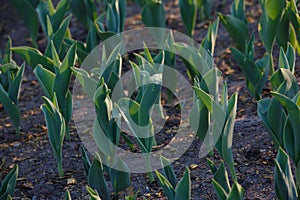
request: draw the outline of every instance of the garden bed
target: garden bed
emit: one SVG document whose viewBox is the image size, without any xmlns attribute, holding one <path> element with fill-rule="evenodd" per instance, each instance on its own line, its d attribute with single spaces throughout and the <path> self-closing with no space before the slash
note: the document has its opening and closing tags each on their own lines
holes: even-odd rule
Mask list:
<svg viewBox="0 0 300 200">
<path fill-rule="evenodd" d="M 72 140 L 63 142 L 63 164 L 65 175 L 62 179 L 57 176 L 56 164 L 48 138 L 46 125 L 41 108 L 43 93 L 31 68 L 27 65 L 21 90 L 19 103 L 21 111 L 21 138 L 16 140 L 14 128 L 0 103 L 0 181 L 16 163 L 19 167 L 19 174 L 14 199 L 63 199 L 67 188 L 74 199 L 88 199 L 86 190 L 87 180 L 82 164 L 80 148 L 81 141 L 73 121 L 70 126 Z M 214 58 L 215 64 L 222 72 L 223 79 L 227 81 L 230 95 L 237 91 L 239 91 L 237 115 L 234 131 L 233 142 L 233 155 L 236 165 L 237 179 L 245 190 L 245 199 L 275 199 L 273 172 L 274 168 L 274 160 L 277 153 L 273 143 L 261 121 L 256 114 L 256 100 L 250 96 L 246 87 L 244 76 L 234 60 L 231 56 L 229 48 L 233 44 L 226 30 L 220 23 L 215 54 Z M 198 159 L 198 154 L 200 142 L 197 138 L 180 159 L 173 163 L 177 176 L 181 177 L 185 166 L 189 166 L 191 173 L 193 199 L 217 199 L 211 180 L 213 176 L 205 158 Z M 0 7 L 0 49 L 3 50 L 7 41 L 6 36 L 11 35 L 13 46 L 30 45 L 29 34 L 18 14 L 10 4 L 8 0 L 2 0 Z M 151 199 L 165 199 L 163 192 L 157 181 L 149 185 L 146 174 L 132 174 L 132 185 L 124 191 L 128 194 L 132 194 L 137 191 L 139 196 Z M 166 1 L 167 27 L 179 31 L 184 32 L 177 1 Z M 128 5 L 128 11 L 125 26 L 125 30 L 143 27 L 139 14 L 139 9 L 131 0 Z M 260 10 L 258 1 L 246 1 L 246 13 L 252 31 L 257 29 Z M 75 39 L 85 38 L 86 30 L 73 18 L 70 27 L 72 34 Z M 216 18 L 217 11 L 228 15 L 232 1 L 227 0 L 226 4 L 222 5 L 218 1 L 214 1 L 212 19 Z M 195 39 L 199 42 L 205 36 L 208 26 L 208 21 L 196 23 Z M 164 132 L 170 132 L 180 117 L 171 111 Z M 256 34 L 256 42 L 255 57 L 260 58 L 264 52 L 261 42 Z M 38 36 L 38 42 L 41 47 L 45 46 L 45 40 L 41 32 Z M 221 158 L 216 154 L 209 158 L 218 163 Z M 299 72 L 300 66 L 298 58 L 295 69 Z M 23 61 L 15 55 L 15 59 L 20 65 Z M 267 86 L 264 91 L 269 91 Z M 265 92 L 263 96 L 269 94 Z"/>
</svg>

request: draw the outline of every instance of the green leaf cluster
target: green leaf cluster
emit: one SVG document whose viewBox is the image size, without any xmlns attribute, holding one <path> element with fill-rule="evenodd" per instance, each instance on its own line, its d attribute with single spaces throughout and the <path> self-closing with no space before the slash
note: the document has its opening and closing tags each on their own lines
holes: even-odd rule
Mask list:
<svg viewBox="0 0 300 200">
<path fill-rule="evenodd" d="M 18 105 L 18 100 L 19 98 L 22 79 L 25 69 L 25 63 L 20 67 L 12 60 L 11 44 L 12 46 L 10 37 L 8 40 L 7 46 L 2 58 L 2 62 L 0 65 L 0 102 L 4 108 L 7 112 L 16 130 L 16 134 L 19 139 L 20 134 L 21 116 L 20 109 Z"/>
<path fill-rule="evenodd" d="M 222 161 L 218 168 L 216 166 L 212 161 L 208 159 L 208 162 L 211 169 L 214 174 L 212 181 L 215 189 L 220 200 L 243 200 L 245 194 L 244 190 L 240 184 L 235 180 L 234 181 L 233 185 L 230 185 L 230 183 L 227 171 L 226 171 L 224 162 Z"/>
<path fill-rule="evenodd" d="M 161 156 L 162 167 L 163 165 L 162 173 L 161 173 L 157 171 L 155 172 L 158 179 L 159 183 L 163 189 L 163 190 L 165 194 L 169 200 L 179 200 L 184 199 L 188 200 L 191 199 L 191 185 L 190 172 L 188 168 L 186 167 L 185 171 L 181 179 L 179 181 L 177 178 L 172 167 L 170 162 L 165 158 Z"/>
<path fill-rule="evenodd" d="M 109 175 L 108 176 L 114 191 L 116 195 L 117 194 L 125 189 L 130 186 L 130 175 L 129 170 L 125 162 L 120 159 L 116 159 L 111 166 L 103 166 L 101 159 L 99 154 L 97 153 L 91 164 L 90 162 L 87 153 L 83 147 L 81 147 L 83 162 L 85 171 L 88 177 L 89 188 L 88 186 L 87 189 L 92 199 L 96 199 L 100 197 L 102 199 L 111 199 L 111 193 L 107 186 L 106 178 L 105 174 Z"/>
<path fill-rule="evenodd" d="M 44 113 L 45 118 L 48 131 L 48 135 L 51 146 L 57 163 L 58 172 L 60 177 L 63 177 L 64 173 L 63 174 L 62 159 L 62 151 L 63 141 L 65 136 L 66 130 L 66 124 L 64 119 L 62 115 L 59 110 L 56 94 L 54 92 L 54 98 L 55 99 L 51 100 L 46 97 L 43 97 L 44 101 L 44 103 L 41 107 L 41 108 Z"/>
<path fill-rule="evenodd" d="M 14 192 L 17 180 L 18 174 L 18 169 L 19 171 L 18 165 L 15 165 L 12 170 L 8 173 L 2 182 L 0 182 L 0 200 L 5 200 L 10 199 L 8 200 L 12 199 Z"/>
</svg>

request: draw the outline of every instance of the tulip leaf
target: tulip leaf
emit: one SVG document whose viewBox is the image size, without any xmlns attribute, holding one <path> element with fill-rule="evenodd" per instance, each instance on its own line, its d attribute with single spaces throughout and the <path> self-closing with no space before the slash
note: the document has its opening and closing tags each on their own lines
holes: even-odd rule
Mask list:
<svg viewBox="0 0 300 200">
<path fill-rule="evenodd" d="M 89 159 L 88 155 L 84 147 L 81 145 L 80 148 L 82 157 L 83 167 L 84 165 L 84 170 L 86 174 L 87 175 L 88 175 L 90 167 L 91 167 L 91 163 Z"/>
<path fill-rule="evenodd" d="M 282 148 L 279 148 L 279 149 L 275 162 L 275 176 L 274 174 L 275 182 L 275 191 L 277 196 L 279 200 L 290 199 L 297 199 L 298 194 L 297 193 L 296 187 L 293 178 L 290 163 L 288 155 L 286 154 Z"/>
<path fill-rule="evenodd" d="M 34 69 L 34 72 L 41 86 L 46 97 L 52 99 L 53 97 L 53 87 L 55 78 L 55 74 L 52 72 L 44 68 L 43 66 L 39 65 Z"/>
<path fill-rule="evenodd" d="M 90 196 L 90 200 L 101 200 L 100 196 L 99 196 L 97 191 L 95 190 L 94 190 L 88 186 L 86 186 L 87 192 L 88 192 Z"/>
<path fill-rule="evenodd" d="M 8 197 L 13 196 L 16 183 L 18 175 L 18 171 L 19 171 L 18 165 L 15 165 L 11 171 L 9 172 L 1 183 L 0 186 L 0 199 L 2 200 L 6 200 L 11 198 Z"/>
<path fill-rule="evenodd" d="M 178 182 L 178 181 L 175 174 L 170 162 L 165 158 L 162 156 L 161 155 L 161 160 L 163 168 L 163 174 L 168 180 L 171 184 L 173 188 L 175 188 Z"/>
<path fill-rule="evenodd" d="M 20 115 L 20 111 L 16 104 L 15 105 L 14 101 L 9 98 L 9 95 L 5 90 L 1 84 L 0 85 L 0 101 L 4 108 L 7 112 L 10 117 L 11 120 L 15 127 L 16 127 L 17 131 L 17 137 L 19 137 L 19 133 L 20 121 L 21 120 Z"/>
<path fill-rule="evenodd" d="M 297 165 L 300 160 L 300 139 L 298 134 L 297 134 L 300 129 L 300 110 L 299 105 L 298 105 L 291 99 L 284 95 L 277 92 L 271 92 L 274 97 L 284 106 L 287 111 L 288 115 L 285 126 L 284 135 L 284 141 L 286 149 L 291 158 L 292 158 Z M 295 96 L 297 97 L 300 93 L 299 93 Z"/>
<path fill-rule="evenodd" d="M 219 18 L 217 18 L 214 22 L 209 25 L 207 34 L 205 38 L 201 43 L 202 47 L 212 55 L 214 55 L 214 49 L 216 44 L 217 34 L 218 34 Z"/>
<path fill-rule="evenodd" d="M 172 185 L 162 174 L 157 171 L 155 171 L 156 175 L 158 178 L 159 183 L 163 189 L 164 192 L 168 199 L 174 199 L 175 195 L 175 191 Z"/>
<path fill-rule="evenodd" d="M 282 107 L 278 100 L 274 99 L 265 98 L 257 102 L 259 103 L 258 104 L 257 111 L 259 117 L 262 121 L 270 134 L 271 137 L 273 141 L 277 147 L 282 146 L 283 146 L 283 128 L 285 121 L 285 116 L 282 110 Z"/>
<path fill-rule="evenodd" d="M 28 64 L 34 69 L 38 64 L 40 64 L 47 69 L 53 72 L 54 72 L 53 63 L 54 62 L 50 59 L 42 55 L 42 53 L 36 49 L 31 47 L 22 46 L 20 47 L 15 47 L 11 48 L 11 50 L 21 56 L 26 62 Z"/>
<path fill-rule="evenodd" d="M 243 52 L 245 51 L 245 47 L 246 41 L 248 41 L 249 34 L 249 30 L 247 24 L 243 21 L 240 19 L 230 15 L 226 15 L 218 14 L 219 17 L 221 22 L 225 27 L 228 32 L 239 50 Z"/>
<path fill-rule="evenodd" d="M 155 2 L 149 1 L 143 8 L 141 14 L 143 23 L 148 27 L 165 27 L 165 23 L 166 23 L 164 7 L 162 3 Z"/>
<path fill-rule="evenodd" d="M 12 81 L 10 85 L 9 86 L 9 92 L 8 90 L 9 97 L 14 103 L 17 107 L 18 103 L 18 101 L 20 90 L 22 79 L 24 72 L 25 68 L 25 64 L 23 63 L 21 67 L 19 68 L 15 77 Z"/>
<path fill-rule="evenodd" d="M 214 175 L 213 180 L 221 186 L 226 193 L 227 194 L 229 193 L 231 189 L 229 181 L 227 172 L 225 168 L 225 166 L 223 162 L 222 161 L 218 169 Z M 219 195 L 222 196 L 224 195 Z"/>
<path fill-rule="evenodd" d="M 236 182 L 234 182 L 233 186 L 227 198 L 227 200 L 243 200 L 244 198 L 244 189 Z"/>
<path fill-rule="evenodd" d="M 65 15 L 68 10 L 70 4 L 70 0 L 62 0 L 60 1 L 59 1 L 56 7 L 54 14 L 51 16 L 52 20 L 53 30 L 54 28 L 55 32 L 59 29 L 59 27 L 62 23 L 63 19 Z"/>
<path fill-rule="evenodd" d="M 193 34 L 196 21 L 197 11 L 197 1 L 195 0 L 179 0 L 179 4 L 181 16 L 185 26 L 190 37 L 191 36 L 193 35 Z"/>
<path fill-rule="evenodd" d="M 59 110 L 55 93 L 54 92 L 54 97 L 53 102 L 46 97 L 43 97 L 44 101 L 44 103 L 41 107 L 42 111 L 43 110 L 46 121 L 47 128 L 48 130 L 48 134 L 49 140 L 53 150 L 57 163 L 59 175 L 61 177 L 63 176 L 62 161 L 62 146 L 66 131 L 66 126 L 65 121 Z"/>
<path fill-rule="evenodd" d="M 175 189 L 175 196 L 174 200 L 191 199 L 191 187 L 190 172 L 187 166 L 186 169 L 184 173 L 182 178 L 179 181 Z"/>
<path fill-rule="evenodd" d="M 105 199 L 109 200 L 111 199 L 109 189 L 108 191 L 107 185 L 103 172 L 103 168 L 100 157 L 97 153 L 96 156 L 93 161 L 89 170 L 88 181 L 90 186 L 97 191 L 102 199 Z"/>
<path fill-rule="evenodd" d="M 258 31 L 259 31 L 259 35 L 267 51 L 267 52 L 272 53 L 272 51 L 275 40 L 283 13 L 286 6 L 286 1 L 284 0 L 260 0 L 260 2 L 262 9 L 262 14 L 260 19 Z"/>
<path fill-rule="evenodd" d="M 232 16 L 233 16 L 237 18 L 238 18 L 246 23 L 247 23 L 245 13 L 245 7 L 244 0 L 234 0 L 234 1 L 231 7 L 231 12 Z"/>
<path fill-rule="evenodd" d="M 127 164 L 123 161 L 119 159 L 118 158 L 112 166 L 110 173 L 110 179 L 115 192 L 117 193 L 124 190 L 128 187 L 130 186 L 130 175 L 129 170 Z"/>
</svg>

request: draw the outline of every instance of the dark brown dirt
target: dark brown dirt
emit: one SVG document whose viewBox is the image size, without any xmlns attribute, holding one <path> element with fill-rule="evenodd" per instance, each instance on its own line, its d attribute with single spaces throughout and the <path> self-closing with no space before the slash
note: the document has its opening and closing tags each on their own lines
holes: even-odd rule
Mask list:
<svg viewBox="0 0 300 200">
<path fill-rule="evenodd" d="M 0 106 L 0 178 L 3 178 L 14 165 L 18 163 L 20 171 L 15 193 L 15 199 L 64 199 L 65 189 L 69 189 L 73 199 L 87 199 L 87 193 L 85 187 L 87 183 L 87 179 L 83 169 L 79 147 L 81 143 L 80 139 L 76 132 L 75 127 L 71 124 L 71 141 L 65 141 L 63 149 L 65 177 L 60 179 L 57 174 L 56 165 L 48 139 L 43 113 L 40 109 L 42 92 L 31 68 L 27 65 L 21 91 L 20 104 L 22 119 L 21 139 L 17 140 L 14 134 L 14 130 L 6 112 Z M 222 71 L 223 77 L 228 83 L 230 94 L 239 90 L 238 108 L 233 141 L 233 151 L 239 183 L 243 186 L 246 192 L 246 199 L 275 199 L 273 175 L 274 161 L 276 152 L 273 144 L 263 125 L 256 114 L 256 103 L 246 90 L 244 77 L 231 56 L 228 47 L 232 45 L 232 41 L 224 27 L 220 23 L 215 56 L 216 66 Z M 181 177 L 185 166 L 189 166 L 191 171 L 193 199 L 217 199 L 216 195 L 211 182 L 212 175 L 205 158 L 199 159 L 198 153 L 201 142 L 197 138 L 182 157 L 173 164 L 176 174 Z M 10 35 L 14 46 L 25 45 L 30 45 L 29 34 L 22 21 L 7 0 L 2 0 L 0 7 L 0 50 L 4 49 L 6 42 L 6 35 Z M 130 194 L 134 191 L 140 191 L 139 196 L 144 196 L 150 199 L 166 199 L 157 181 L 149 185 L 148 178 L 143 174 L 132 174 L 132 186 L 125 191 Z M 167 26 L 181 32 L 184 32 L 177 1 L 168 0 L 166 8 L 167 20 Z M 130 1 L 128 8 L 128 17 L 126 21 L 126 30 L 142 27 L 138 7 Z M 257 32 L 257 24 L 260 13 L 257 0 L 253 1 L 246 1 L 246 12 L 252 30 Z M 214 1 L 212 19 L 216 18 L 217 11 L 228 15 L 232 0 L 228 0 L 225 5 L 220 5 L 219 1 Z M 72 36 L 79 39 L 85 38 L 86 30 L 73 19 L 71 25 Z M 199 42 L 207 33 L 208 21 L 197 23 L 195 38 Z M 256 57 L 262 57 L 264 51 L 256 32 Z M 167 125 L 166 131 L 179 121 L 179 116 L 175 116 L 174 111 Z M 216 152 L 211 158 L 215 162 L 219 163 L 220 158 Z M 39 42 L 42 46 L 45 42 L 42 34 L 39 34 Z M 22 62 L 21 58 L 15 57 L 18 63 Z M 295 68 L 299 68 L 299 60 Z M 166 136 L 166 140 L 171 139 Z"/>
</svg>

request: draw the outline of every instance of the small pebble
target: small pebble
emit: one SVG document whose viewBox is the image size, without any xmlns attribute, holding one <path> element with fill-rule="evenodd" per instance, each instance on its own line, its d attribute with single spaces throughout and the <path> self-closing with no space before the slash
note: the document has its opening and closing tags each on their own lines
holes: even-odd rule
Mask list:
<svg viewBox="0 0 300 200">
<path fill-rule="evenodd" d="M 190 167 L 191 170 L 193 170 L 199 167 L 198 166 L 197 164 L 191 164 Z"/>
<path fill-rule="evenodd" d="M 77 182 L 75 178 L 69 178 L 68 180 L 67 178 L 67 183 L 68 185 L 72 184 L 76 184 Z"/>
<path fill-rule="evenodd" d="M 151 197 L 151 195 L 152 194 L 148 193 L 143 196 L 147 197 Z"/>
</svg>

